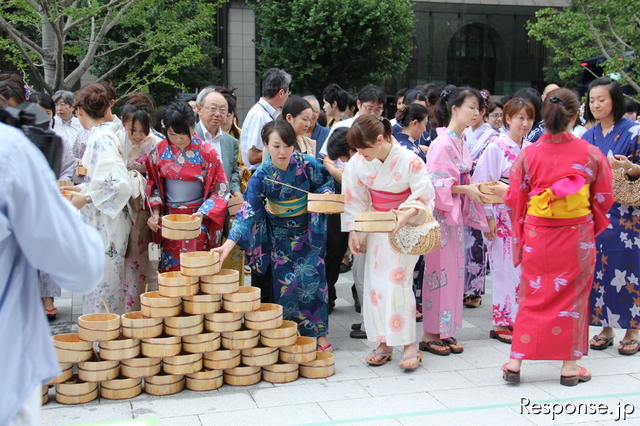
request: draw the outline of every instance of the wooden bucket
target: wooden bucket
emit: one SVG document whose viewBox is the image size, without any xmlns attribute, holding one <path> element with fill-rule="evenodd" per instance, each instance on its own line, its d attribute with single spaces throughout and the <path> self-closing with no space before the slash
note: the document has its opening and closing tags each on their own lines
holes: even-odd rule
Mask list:
<svg viewBox="0 0 640 426">
<path fill-rule="evenodd" d="M 280 348 L 280 361 L 287 363 L 307 363 L 316 360 L 316 353 L 317 343 L 315 338 L 304 336 L 298 336 L 295 344 Z"/>
<path fill-rule="evenodd" d="M 142 391 L 142 378 L 132 378 L 120 377 L 113 380 L 105 381 L 100 384 L 100 395 L 102 398 L 115 400 L 128 399 L 138 396 Z"/>
<path fill-rule="evenodd" d="M 214 351 L 220 348 L 221 342 L 220 333 L 212 332 L 203 333 L 191 336 L 184 336 L 182 339 L 182 347 L 184 352 L 191 353 L 204 353 Z"/>
<path fill-rule="evenodd" d="M 163 359 L 163 371 L 168 374 L 181 375 L 190 374 L 202 370 L 203 363 L 202 361 L 202 353 L 191 354 L 187 353 L 182 353 L 172 357 L 167 357 Z"/>
<path fill-rule="evenodd" d="M 241 313 L 223 311 L 205 315 L 205 329 L 208 331 L 220 333 L 240 330 L 242 326 L 242 313 Z"/>
<path fill-rule="evenodd" d="M 237 349 L 237 350 L 253 348 L 257 346 L 259 341 L 259 335 L 260 335 L 258 330 L 248 330 L 244 329 L 240 330 L 231 332 L 226 332 L 222 333 L 222 346 L 227 349 Z"/>
<path fill-rule="evenodd" d="M 195 391 L 208 391 L 220 388 L 223 384 L 223 371 L 219 370 L 205 370 L 186 375 L 186 388 Z"/>
<path fill-rule="evenodd" d="M 200 234 L 201 230 L 201 217 L 184 214 L 170 214 L 162 217 L 162 228 L 161 233 L 162 237 L 171 240 L 188 240 L 197 238 Z"/>
<path fill-rule="evenodd" d="M 242 351 L 242 364 L 246 366 L 255 366 L 260 367 L 272 365 L 278 362 L 278 348 L 262 347 L 254 347 L 256 348 L 244 349 Z"/>
<path fill-rule="evenodd" d="M 65 382 L 71 378 L 73 374 L 73 363 L 59 363 L 60 371 L 61 369 L 61 374 L 50 381 L 49 381 L 47 385 L 53 385 Z"/>
<path fill-rule="evenodd" d="M 392 212 L 383 212 L 372 211 L 368 212 L 358 212 L 355 216 L 355 231 L 362 232 L 370 232 L 387 233 L 393 231 L 396 225 L 396 215 Z"/>
<path fill-rule="evenodd" d="M 142 378 L 156 375 L 161 371 L 162 363 L 161 359 L 159 358 L 136 357 L 131 359 L 121 361 L 120 372 L 123 377 L 132 378 Z"/>
<path fill-rule="evenodd" d="M 177 336 L 160 336 L 155 338 L 143 339 L 141 345 L 141 352 L 145 357 L 154 358 L 163 358 L 178 355 L 181 351 L 181 337 Z"/>
<path fill-rule="evenodd" d="M 47 385 L 43 385 L 41 388 L 41 405 L 45 405 L 49 400 L 49 394 L 48 389 L 49 391 L 49 386 Z"/>
<path fill-rule="evenodd" d="M 193 277 L 215 275 L 221 270 L 221 264 L 219 254 L 208 251 L 196 251 L 192 252 L 180 253 L 180 263 L 181 273 L 186 276 Z"/>
<path fill-rule="evenodd" d="M 204 325 L 204 319 L 203 315 L 186 315 L 182 314 L 182 315 L 164 318 L 165 332 L 166 334 L 172 336 L 190 336 L 202 333 Z"/>
<path fill-rule="evenodd" d="M 333 353 L 322 351 L 316 351 L 316 360 L 309 362 L 301 363 L 299 367 L 299 372 L 302 377 L 313 379 L 331 377 L 334 373 L 335 357 Z"/>
<path fill-rule="evenodd" d="M 119 360 L 134 358 L 140 354 L 140 341 L 137 339 L 132 339 L 121 336 L 115 340 L 100 342 L 99 345 L 100 350 L 99 353 L 101 359 L 106 360 L 121 361 Z"/>
<path fill-rule="evenodd" d="M 241 362 L 241 354 L 240 350 L 223 350 L 225 349 L 206 353 L 204 355 L 204 367 L 208 369 L 223 370 L 233 368 L 239 366 Z"/>
<path fill-rule="evenodd" d="M 69 405 L 86 403 L 95 400 L 98 396 L 98 383 L 80 381 L 77 375 L 74 375 L 66 382 L 55 385 L 56 393 L 55 398 L 58 403 Z"/>
<path fill-rule="evenodd" d="M 311 213 L 332 214 L 344 213 L 344 195 L 340 194 L 321 194 L 309 193 L 307 196 L 307 211 Z"/>
<path fill-rule="evenodd" d="M 92 349 L 93 347 L 92 342 L 82 340 L 77 333 L 69 333 L 54 335 L 51 338 L 54 345 L 58 361 L 62 363 L 75 363 L 85 361 L 91 358 L 93 354 Z"/>
<path fill-rule="evenodd" d="M 88 361 L 78 363 L 78 378 L 83 381 L 88 382 L 100 382 L 116 378 L 119 374 L 119 361 L 101 360 L 94 356 Z"/>
<path fill-rule="evenodd" d="M 246 328 L 256 330 L 260 330 L 277 329 L 283 324 L 283 308 L 281 305 L 268 303 L 262 303 L 259 309 L 254 311 L 245 313 L 245 321 L 244 323 Z"/>
<path fill-rule="evenodd" d="M 487 204 L 504 204 L 504 200 L 501 196 L 492 193 L 494 187 L 508 187 L 508 185 L 502 182 L 494 181 L 495 182 L 480 183 L 478 187 L 479 191 L 483 194 L 483 198 L 486 200 Z"/>
<path fill-rule="evenodd" d="M 180 314 L 182 307 L 182 302 L 180 297 L 167 297 L 160 295 L 159 291 L 145 292 L 141 296 L 141 312 L 143 316 L 151 318 L 160 318 L 174 316 Z"/>
<path fill-rule="evenodd" d="M 239 271 L 232 269 L 221 269 L 216 275 L 200 276 L 200 289 L 202 293 L 211 294 L 229 294 L 238 291 L 239 287 Z"/>
<path fill-rule="evenodd" d="M 290 346 L 296 343 L 298 335 L 298 330 L 297 325 L 294 321 L 284 320 L 279 328 L 268 330 L 262 330 L 261 335 L 260 342 L 263 346 L 274 347 Z"/>
<path fill-rule="evenodd" d="M 196 295 L 183 297 L 183 311 L 189 314 L 200 315 L 218 312 L 222 308 L 221 296 L 216 294 L 198 294 Z"/>
<path fill-rule="evenodd" d="M 244 386 L 257 384 L 261 379 L 261 367 L 245 366 L 240 366 L 233 368 L 224 370 L 224 382 L 229 385 L 240 386 Z"/>
<path fill-rule="evenodd" d="M 129 338 L 142 339 L 156 337 L 162 334 L 164 327 L 162 318 L 150 318 L 144 317 L 141 311 L 136 311 L 132 312 L 124 313 L 121 317 L 122 331 L 122 335 Z"/>
<path fill-rule="evenodd" d="M 80 316 L 77 320 L 78 328 L 78 332 L 80 339 L 93 342 L 94 341 L 104 341 L 116 339 L 120 334 L 120 316 L 115 314 L 107 313 L 97 313 L 95 314 L 89 314 Z"/>
<path fill-rule="evenodd" d="M 261 289 L 257 287 L 244 286 L 239 288 L 237 292 L 223 295 L 223 307 L 226 311 L 233 312 L 247 312 L 254 311 L 260 308 Z"/>
<path fill-rule="evenodd" d="M 241 194 L 237 196 L 231 196 L 228 201 L 228 212 L 231 217 L 232 220 L 234 216 L 235 216 L 242 206 L 242 205 L 244 201 L 242 194 Z"/>
<path fill-rule="evenodd" d="M 145 392 L 149 394 L 162 396 L 163 395 L 170 395 L 183 391 L 185 384 L 185 379 L 183 375 L 171 375 L 160 373 L 161 374 L 145 378 L 145 384 L 144 388 Z"/>
<path fill-rule="evenodd" d="M 199 290 L 198 277 L 189 276 L 183 275 L 181 272 L 175 271 L 158 273 L 158 291 L 161 296 L 170 297 L 190 296 L 198 293 Z"/>
<path fill-rule="evenodd" d="M 262 367 L 262 380 L 272 383 L 288 383 L 297 380 L 299 376 L 299 371 L 298 364 L 279 363 L 275 363 L 275 364 L 267 366 Z"/>
</svg>

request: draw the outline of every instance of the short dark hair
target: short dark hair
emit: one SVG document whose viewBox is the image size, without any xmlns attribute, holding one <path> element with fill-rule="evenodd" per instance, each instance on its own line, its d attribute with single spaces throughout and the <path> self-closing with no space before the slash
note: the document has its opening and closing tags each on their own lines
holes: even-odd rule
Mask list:
<svg viewBox="0 0 640 426">
<path fill-rule="evenodd" d="M 584 116 L 588 122 L 597 121 L 590 110 L 590 93 L 592 89 L 598 86 L 607 86 L 612 102 L 612 110 L 614 123 L 617 123 L 624 115 L 624 96 L 620 84 L 616 81 L 608 77 L 601 77 L 594 80 L 589 84 L 587 94 L 585 105 Z"/>
<path fill-rule="evenodd" d="M 287 114 L 291 114 L 293 117 L 297 117 L 301 112 L 307 109 L 312 109 L 311 105 L 308 101 L 303 98 L 299 96 L 290 96 L 283 106 L 281 114 L 281 119 L 286 119 Z"/>
<path fill-rule="evenodd" d="M 509 128 L 506 120 L 506 116 L 513 117 L 522 110 L 524 110 L 528 117 L 534 119 L 535 115 L 535 109 L 532 103 L 526 99 L 517 97 L 514 97 L 509 100 L 502 109 L 504 117 L 503 121 L 505 128 Z"/>
<path fill-rule="evenodd" d="M 29 102 L 33 102 L 44 108 L 48 109 L 54 112 L 55 116 L 55 104 L 52 99 L 51 96 L 46 93 L 40 92 L 35 92 L 30 95 L 28 99 Z"/>
<path fill-rule="evenodd" d="M 391 140 L 391 127 L 390 123 L 386 118 L 373 116 L 374 115 L 367 114 L 358 117 L 350 128 L 347 134 L 347 139 L 349 146 L 355 149 L 361 148 L 367 148 L 371 147 L 371 143 L 381 134 L 385 140 Z"/>
<path fill-rule="evenodd" d="M 504 105 L 500 102 L 495 101 L 497 102 L 490 101 L 489 104 L 488 108 L 488 112 L 489 114 L 493 112 L 495 109 L 499 108 L 503 110 L 504 110 Z M 534 114 L 535 116 L 535 112 L 534 110 Z"/>
<path fill-rule="evenodd" d="M 513 94 L 513 97 L 518 97 L 523 98 L 529 101 L 534 106 L 535 110 L 534 125 L 542 120 L 541 114 L 542 102 L 540 94 L 536 89 L 528 87 L 520 89 Z"/>
<path fill-rule="evenodd" d="M 638 111 L 638 103 L 632 99 L 628 98 L 625 97 L 624 102 L 624 112 L 627 113 L 637 113 Z"/>
<path fill-rule="evenodd" d="M 395 95 L 396 97 L 397 98 L 404 97 L 406 93 L 409 90 L 406 88 L 402 88 L 398 90 Z"/>
<path fill-rule="evenodd" d="M 265 146 L 268 145 L 268 141 L 271 134 L 275 132 L 279 135 L 283 142 L 289 147 L 293 146 L 297 148 L 297 138 L 294 130 L 290 123 L 285 120 L 275 120 L 269 122 L 264 125 L 262 129 L 261 134 L 262 141 Z"/>
<path fill-rule="evenodd" d="M 128 96 L 126 103 L 123 108 L 121 119 L 123 123 L 130 121 L 133 123 L 138 122 L 142 127 L 144 132 L 148 134 L 151 128 L 154 124 L 154 120 L 156 111 L 155 103 L 151 95 L 140 92 L 138 93 L 134 93 Z"/>
<path fill-rule="evenodd" d="M 428 102 L 427 98 L 423 92 L 421 90 L 417 89 L 409 89 L 405 94 L 404 100 L 403 104 L 408 105 L 416 101 L 419 101 L 427 103 Z"/>
<path fill-rule="evenodd" d="M 370 84 L 362 88 L 359 92 L 357 98 L 361 103 L 368 102 L 375 102 L 379 103 L 384 104 L 385 98 L 384 91 L 380 87 Z"/>
<path fill-rule="evenodd" d="M 551 90 L 546 97 L 542 109 L 542 116 L 545 122 L 545 128 L 547 133 L 554 134 L 565 132 L 572 118 L 576 116 L 580 107 L 580 102 L 578 96 L 571 90 L 564 88 Z"/>
<path fill-rule="evenodd" d="M 335 161 L 337 159 L 343 156 L 349 157 L 351 152 L 353 152 L 353 148 L 348 145 L 347 139 L 348 127 L 341 127 L 334 130 L 331 136 L 327 142 L 327 154 L 330 159 Z"/>
<path fill-rule="evenodd" d="M 195 127 L 195 116 L 192 109 L 186 101 L 175 101 L 165 108 L 162 119 L 164 126 L 164 134 L 166 137 L 169 129 L 178 134 L 189 135 L 191 128 Z"/>
<path fill-rule="evenodd" d="M 436 113 L 437 118 L 440 126 L 448 126 L 451 119 L 452 109 L 453 106 L 460 107 L 468 97 L 474 97 L 477 99 L 479 107 L 483 101 L 480 93 L 477 89 L 469 87 L 457 87 L 453 85 L 449 85 L 444 88 L 441 94 Z"/>
<path fill-rule="evenodd" d="M 288 90 L 292 80 L 291 75 L 279 68 L 270 68 L 264 73 L 262 81 L 262 96 L 266 98 L 272 98 L 282 89 Z"/>
<path fill-rule="evenodd" d="M 424 92 L 427 99 L 429 105 L 434 106 L 437 104 L 442 90 L 440 87 L 433 83 L 429 83 L 424 85 L 420 86 L 420 90 Z"/>
<path fill-rule="evenodd" d="M 397 122 L 403 127 L 407 127 L 414 119 L 420 122 L 426 118 L 427 118 L 428 114 L 427 108 L 420 104 L 409 104 L 404 107 L 399 109 L 396 115 Z"/>
<path fill-rule="evenodd" d="M 331 83 L 324 88 L 322 95 L 323 100 L 325 100 L 330 104 L 336 103 L 339 110 L 343 112 L 347 109 L 348 103 L 348 93 L 337 84 L 335 83 Z"/>
<path fill-rule="evenodd" d="M 25 86 L 23 80 L 16 74 L 0 74 L 0 93 L 7 101 L 13 98 L 16 104 L 21 104 L 26 102 L 25 91 Z"/>
<path fill-rule="evenodd" d="M 228 113 L 235 113 L 236 109 L 237 101 L 237 97 L 235 93 L 236 88 L 221 87 L 217 87 L 215 90 L 223 95 L 227 101 L 228 107 Z"/>
</svg>

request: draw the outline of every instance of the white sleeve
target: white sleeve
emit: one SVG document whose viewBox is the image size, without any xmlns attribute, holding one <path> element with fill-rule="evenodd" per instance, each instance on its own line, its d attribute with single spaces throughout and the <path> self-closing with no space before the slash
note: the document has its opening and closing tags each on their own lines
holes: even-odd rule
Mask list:
<svg viewBox="0 0 640 426">
<path fill-rule="evenodd" d="M 350 160 L 345 167 L 342 178 L 342 193 L 344 197 L 344 213 L 341 214 L 341 228 L 342 232 L 349 232 L 355 229 L 355 214 L 364 211 L 368 211 L 371 204 L 370 194 L 364 183 L 359 178 L 358 168 L 361 162 L 365 161 L 361 154 L 356 154 Z"/>
<path fill-rule="evenodd" d="M 472 178 L 472 182 L 477 183 L 481 183 L 497 181 L 501 178 L 504 160 L 504 153 L 495 142 L 491 142 L 480 156 L 476 164 Z M 488 217 L 494 217 L 495 213 L 492 204 L 484 205 L 485 215 Z"/>
</svg>

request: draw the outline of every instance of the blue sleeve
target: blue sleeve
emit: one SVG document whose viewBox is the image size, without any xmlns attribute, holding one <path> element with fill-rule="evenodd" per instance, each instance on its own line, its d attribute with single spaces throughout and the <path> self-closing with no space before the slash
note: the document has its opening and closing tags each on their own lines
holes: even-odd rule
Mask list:
<svg viewBox="0 0 640 426">
<path fill-rule="evenodd" d="M 316 158 L 306 155 L 305 156 L 305 162 L 308 162 L 311 185 L 311 192 L 318 193 L 335 193 L 334 180 L 328 171 Z"/>
<path fill-rule="evenodd" d="M 0 213 L 4 213 L 8 230 L 13 234 L 18 245 L 33 267 L 49 274 L 56 284 L 70 291 L 86 293 L 94 289 L 103 276 L 104 264 L 104 246 L 98 231 L 84 222 L 79 212 L 67 201 L 61 195 L 52 172 L 42 154 L 34 145 L 18 132 L 6 131 L 3 127 L 3 142 L 13 145 L 10 162 L 8 156 L 0 165 L 0 170 L 4 169 L 4 173 L 0 173 L 0 181 L 4 194 L 0 199 Z"/>
<path fill-rule="evenodd" d="M 249 180 L 246 192 L 244 194 L 244 201 L 242 206 L 236 215 L 228 238 L 237 243 L 243 250 L 247 251 L 251 248 L 254 227 L 259 226 L 266 220 L 265 200 L 262 176 L 260 172 L 256 172 Z"/>
</svg>

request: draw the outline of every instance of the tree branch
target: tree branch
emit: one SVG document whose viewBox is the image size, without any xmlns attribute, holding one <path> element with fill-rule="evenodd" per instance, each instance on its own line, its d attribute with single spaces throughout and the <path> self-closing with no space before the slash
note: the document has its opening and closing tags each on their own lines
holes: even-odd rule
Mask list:
<svg viewBox="0 0 640 426">
<path fill-rule="evenodd" d="M 38 45 L 34 42 L 25 36 L 3 17 L 0 14 L 0 28 L 2 29 L 17 43 L 18 41 L 23 43 L 33 52 L 39 56 L 43 57 L 45 53 L 43 49 Z"/>
<path fill-rule="evenodd" d="M 16 45 L 24 59 L 26 59 L 28 66 L 32 72 L 37 81 L 42 85 L 43 89 L 50 93 L 53 93 L 52 87 L 47 84 L 38 68 L 31 58 L 29 54 L 25 49 L 23 43 L 19 40 L 14 40 L 16 43 Z"/>
<path fill-rule="evenodd" d="M 123 59 L 117 64 L 113 67 L 101 75 L 97 80 L 100 81 L 107 79 L 109 76 L 123 66 L 123 65 L 132 60 L 141 54 L 144 53 L 151 51 L 151 49 L 146 49 L 144 50 L 140 50 L 134 54 L 128 57 Z"/>
<path fill-rule="evenodd" d="M 101 6 L 95 11 L 92 14 L 81 17 L 74 21 L 70 19 L 66 24 L 63 29 L 63 34 L 67 35 L 69 31 L 74 28 L 86 21 L 100 14 L 105 11 L 108 11 L 116 9 L 122 6 L 123 7 L 128 8 L 138 0 L 110 0 L 107 4 Z"/>
<path fill-rule="evenodd" d="M 116 47 L 107 51 L 99 53 L 95 54 L 95 58 L 100 58 L 108 55 L 119 50 L 129 46 L 140 41 L 142 37 L 142 35 L 138 36 L 125 43 L 121 43 Z"/>
<path fill-rule="evenodd" d="M 607 18 L 608 26 L 612 34 L 625 49 L 629 50 L 633 50 L 633 48 L 629 45 L 618 35 L 614 29 L 612 24 L 611 19 L 608 15 Z"/>
</svg>

